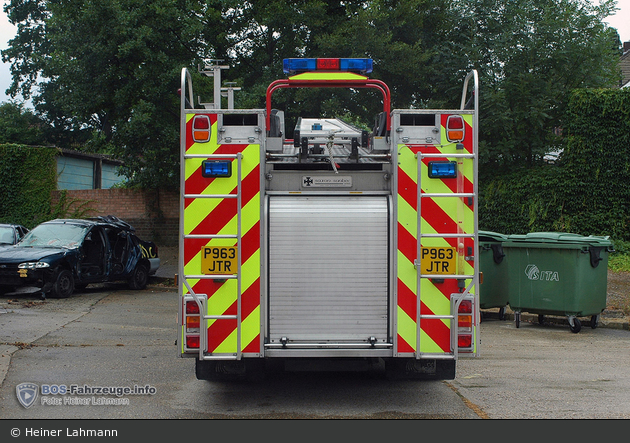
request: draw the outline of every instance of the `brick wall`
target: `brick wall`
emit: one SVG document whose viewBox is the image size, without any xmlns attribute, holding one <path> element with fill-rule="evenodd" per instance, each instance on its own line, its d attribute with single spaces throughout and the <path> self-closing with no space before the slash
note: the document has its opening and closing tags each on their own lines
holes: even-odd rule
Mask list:
<svg viewBox="0 0 630 443">
<path fill-rule="evenodd" d="M 160 246 L 175 246 L 178 242 L 179 216 L 179 193 L 168 191 L 147 191 L 124 189 L 92 189 L 88 190 L 66 190 L 67 217 L 74 218 L 94 217 L 104 215 L 113 215 L 127 222 L 135 227 L 139 237 L 146 240 L 152 240 Z M 52 203 L 53 207 L 59 204 L 59 199 L 62 191 L 52 191 Z"/>
</svg>

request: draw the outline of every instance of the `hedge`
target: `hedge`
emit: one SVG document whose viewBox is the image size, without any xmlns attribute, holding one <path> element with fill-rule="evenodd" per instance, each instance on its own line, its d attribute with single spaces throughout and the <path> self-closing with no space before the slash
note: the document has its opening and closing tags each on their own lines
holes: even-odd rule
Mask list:
<svg viewBox="0 0 630 443">
<path fill-rule="evenodd" d="M 56 162 L 55 158 L 59 152 L 57 148 L 27 146 L 12 144 L 1 144 L 0 149 L 0 223 L 11 223 L 22 224 L 29 229 L 44 221 L 50 219 L 52 211 L 51 206 L 51 191 L 56 189 L 57 179 Z"/>
<path fill-rule="evenodd" d="M 524 169 L 503 173 L 493 178 L 481 180 L 479 186 L 480 197 L 479 218 L 480 229 L 508 234 L 541 231 L 571 232 L 583 235 L 608 235 L 615 239 L 630 241 L 630 120 L 630 89 L 575 90 L 570 97 L 563 131 L 565 135 L 565 147 L 556 165 L 542 164 L 530 169 Z"/>
</svg>

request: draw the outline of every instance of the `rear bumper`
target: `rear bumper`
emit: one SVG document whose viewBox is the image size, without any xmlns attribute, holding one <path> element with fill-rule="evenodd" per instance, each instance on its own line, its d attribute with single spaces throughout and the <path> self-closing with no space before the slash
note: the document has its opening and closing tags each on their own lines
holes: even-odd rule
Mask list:
<svg viewBox="0 0 630 443">
<path fill-rule="evenodd" d="M 149 275 L 154 275 L 158 269 L 160 265 L 160 258 L 156 258 L 149 258 L 148 260 L 150 264 Z"/>
</svg>

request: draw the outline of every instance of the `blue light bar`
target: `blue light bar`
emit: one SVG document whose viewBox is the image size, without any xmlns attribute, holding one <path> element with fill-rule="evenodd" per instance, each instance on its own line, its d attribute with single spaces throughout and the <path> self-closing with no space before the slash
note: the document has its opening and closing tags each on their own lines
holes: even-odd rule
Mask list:
<svg viewBox="0 0 630 443">
<path fill-rule="evenodd" d="M 333 64 L 335 63 L 319 63 L 317 58 L 290 58 L 283 60 L 283 72 L 286 74 L 290 74 L 302 72 L 311 72 L 318 71 L 318 67 L 324 66 Z M 339 71 L 352 72 L 356 72 L 364 74 L 368 74 L 372 72 L 373 68 L 373 60 L 366 58 L 338 58 L 340 59 L 318 59 L 322 60 L 330 61 L 339 60 Z"/>
<path fill-rule="evenodd" d="M 429 178 L 457 178 L 457 163 L 454 161 L 434 161 L 429 163 L 428 168 L 428 174 Z"/>
<path fill-rule="evenodd" d="M 231 161 L 225 160 L 215 161 L 207 160 L 202 161 L 202 176 L 211 178 L 222 177 L 231 177 L 232 173 L 232 165 Z"/>
<path fill-rule="evenodd" d="M 314 58 L 299 59 L 293 58 L 288 59 L 283 59 L 283 72 L 287 74 L 289 73 L 309 71 L 316 71 L 316 59 Z"/>
<path fill-rule="evenodd" d="M 373 60 L 365 58 L 348 58 L 350 59 L 341 58 L 340 63 L 341 71 L 348 71 L 359 72 L 367 74 L 372 72 L 373 68 Z"/>
</svg>

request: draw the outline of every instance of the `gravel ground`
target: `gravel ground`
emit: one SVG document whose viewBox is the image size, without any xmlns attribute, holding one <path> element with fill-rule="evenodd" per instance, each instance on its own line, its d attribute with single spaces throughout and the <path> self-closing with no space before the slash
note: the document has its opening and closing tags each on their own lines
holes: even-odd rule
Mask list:
<svg viewBox="0 0 630 443">
<path fill-rule="evenodd" d="M 630 272 L 614 272 L 608 271 L 607 311 L 622 311 L 626 316 L 630 316 Z"/>
</svg>

